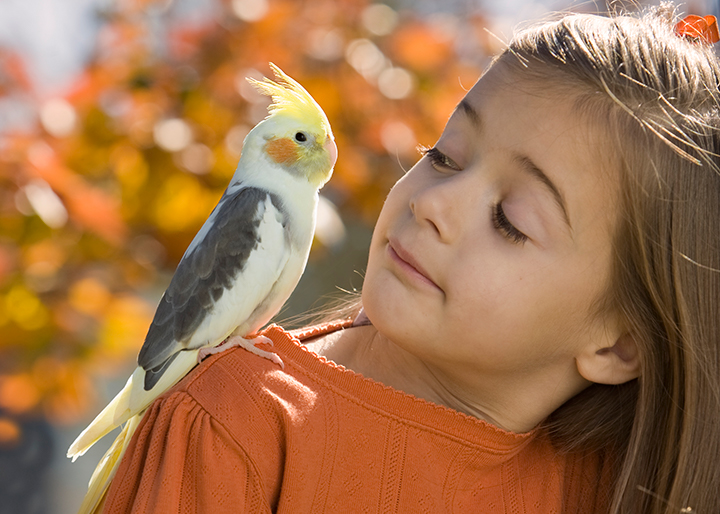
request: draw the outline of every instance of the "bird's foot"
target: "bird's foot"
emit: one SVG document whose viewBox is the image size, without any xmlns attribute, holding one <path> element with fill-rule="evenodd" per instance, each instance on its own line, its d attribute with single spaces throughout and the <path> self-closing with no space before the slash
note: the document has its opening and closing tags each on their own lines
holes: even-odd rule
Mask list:
<svg viewBox="0 0 720 514">
<path fill-rule="evenodd" d="M 198 354 L 198 363 L 210 355 L 216 354 L 237 346 L 241 347 L 259 356 L 267 359 L 277 364 L 284 369 L 284 364 L 280 357 L 276 354 L 256 347 L 257 344 L 264 343 L 273 346 L 272 340 L 266 336 L 260 335 L 250 339 L 246 339 L 239 336 L 233 336 L 228 338 L 218 346 L 210 348 L 202 348 Z"/>
</svg>

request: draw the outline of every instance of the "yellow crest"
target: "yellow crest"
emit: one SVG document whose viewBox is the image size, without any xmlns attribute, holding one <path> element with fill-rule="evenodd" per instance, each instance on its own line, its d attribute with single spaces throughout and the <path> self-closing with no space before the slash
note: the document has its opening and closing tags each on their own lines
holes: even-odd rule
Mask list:
<svg viewBox="0 0 720 514">
<path fill-rule="evenodd" d="M 277 66 L 272 63 L 268 63 L 275 74 L 278 82 L 265 78 L 261 81 L 248 77 L 248 81 L 263 94 L 272 97 L 272 103 L 269 107 L 269 117 L 279 114 L 290 116 L 313 126 L 322 127 L 328 135 L 332 134 L 329 122 L 321 107 L 305 89 L 295 80 L 286 74 Z"/>
</svg>

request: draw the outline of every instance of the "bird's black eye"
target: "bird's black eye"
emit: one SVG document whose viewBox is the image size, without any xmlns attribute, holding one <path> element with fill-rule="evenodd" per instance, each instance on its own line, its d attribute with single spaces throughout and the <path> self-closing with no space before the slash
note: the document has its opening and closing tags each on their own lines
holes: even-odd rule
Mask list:
<svg viewBox="0 0 720 514">
<path fill-rule="evenodd" d="M 300 142 L 304 142 L 307 141 L 307 136 L 302 132 L 297 132 L 295 135 L 295 137 L 296 141 Z"/>
</svg>

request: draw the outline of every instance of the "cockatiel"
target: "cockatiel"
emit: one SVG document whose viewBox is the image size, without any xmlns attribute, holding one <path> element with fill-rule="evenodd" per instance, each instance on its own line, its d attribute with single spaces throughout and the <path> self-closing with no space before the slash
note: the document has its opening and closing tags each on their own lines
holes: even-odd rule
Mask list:
<svg viewBox="0 0 720 514">
<path fill-rule="evenodd" d="M 297 284 L 306 264 L 314 234 L 319 190 L 330 178 L 337 156 L 337 149 L 328 119 L 320 107 L 303 87 L 271 63 L 277 81 L 248 79 L 261 93 L 273 97 L 268 116 L 251 130 L 245 139 L 238 167 L 222 197 L 185 252 L 169 285 L 160 302 L 138 357 L 138 366 L 122 390 L 79 436 L 68 450 L 68 457 L 75 459 L 85 453 L 96 441 L 121 424 L 126 425 L 95 470 L 81 512 L 92 512 L 101 500 L 134 431 L 151 402 L 183 377 L 206 355 L 237 345 L 283 366 L 278 356 L 255 346 L 259 341 L 270 342 L 267 338 L 244 339 L 263 326 L 278 312 Z"/>
</svg>

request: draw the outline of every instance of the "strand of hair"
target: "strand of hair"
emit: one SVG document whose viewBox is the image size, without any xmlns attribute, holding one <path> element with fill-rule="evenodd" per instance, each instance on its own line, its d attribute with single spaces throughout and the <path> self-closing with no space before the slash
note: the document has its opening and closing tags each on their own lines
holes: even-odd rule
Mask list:
<svg viewBox="0 0 720 514">
<path fill-rule="evenodd" d="M 668 501 L 653 491 L 640 485 L 637 485 L 637 489 L 644 493 L 649 495 L 653 497 L 671 507 L 676 508 L 678 507 L 672 504 Z M 689 506 L 678 509 L 680 514 L 694 514 L 694 510 Z"/>
</svg>

